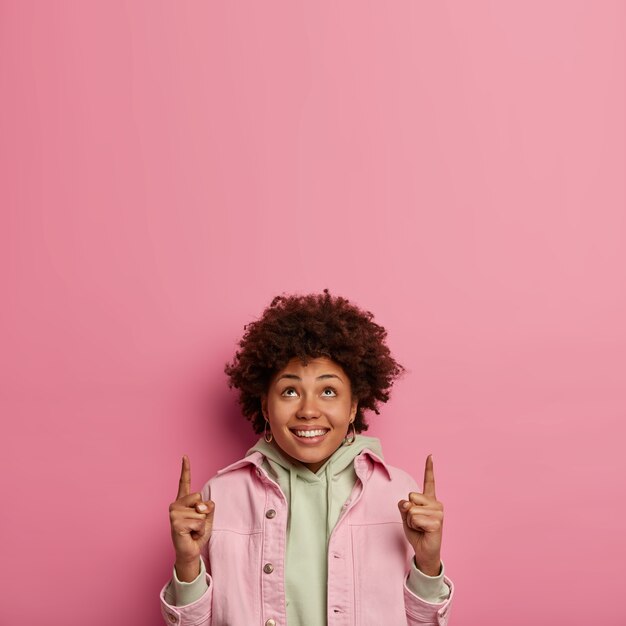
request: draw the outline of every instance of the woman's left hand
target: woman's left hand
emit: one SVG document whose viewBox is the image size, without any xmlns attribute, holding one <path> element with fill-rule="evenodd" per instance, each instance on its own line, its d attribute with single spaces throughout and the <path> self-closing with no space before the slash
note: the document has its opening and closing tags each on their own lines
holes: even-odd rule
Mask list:
<svg viewBox="0 0 626 626">
<path fill-rule="evenodd" d="M 435 482 L 432 455 L 429 455 L 426 460 L 423 487 L 423 493 L 409 492 L 409 500 L 401 500 L 398 504 L 401 513 L 405 534 L 415 553 L 416 566 L 426 575 L 435 576 L 440 573 L 441 562 L 440 557 L 442 537 L 443 517 L 443 504 L 436 499 L 435 488 Z"/>
</svg>

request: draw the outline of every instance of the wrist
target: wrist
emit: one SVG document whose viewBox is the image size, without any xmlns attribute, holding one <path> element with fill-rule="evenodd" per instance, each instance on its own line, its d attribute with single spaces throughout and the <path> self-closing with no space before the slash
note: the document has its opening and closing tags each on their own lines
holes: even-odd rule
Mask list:
<svg viewBox="0 0 626 626">
<path fill-rule="evenodd" d="M 201 571 L 200 558 L 196 557 L 197 558 L 191 561 L 186 560 L 182 561 L 176 560 L 174 568 L 175 567 L 176 576 L 180 582 L 191 582 L 197 578 Z"/>
<path fill-rule="evenodd" d="M 187 557 L 180 557 L 176 556 L 175 561 L 175 567 L 188 568 L 197 564 L 199 565 L 200 560 L 200 556 L 196 556 L 191 558 Z"/>
<path fill-rule="evenodd" d="M 414 560 L 417 569 L 419 570 L 424 574 L 431 577 L 438 576 L 441 572 L 441 560 L 437 559 L 428 561 L 418 561 L 416 556 Z"/>
</svg>

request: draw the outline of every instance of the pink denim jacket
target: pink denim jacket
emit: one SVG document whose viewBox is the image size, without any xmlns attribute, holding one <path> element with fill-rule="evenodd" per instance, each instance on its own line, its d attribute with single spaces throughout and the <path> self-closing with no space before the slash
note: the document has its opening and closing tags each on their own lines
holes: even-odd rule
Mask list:
<svg viewBox="0 0 626 626">
<path fill-rule="evenodd" d="M 278 484 L 262 468 L 263 454 L 255 452 L 218 472 L 202 489 L 203 500 L 213 499 L 216 503 L 213 531 L 206 548 L 207 578 L 208 589 L 201 598 L 186 606 L 174 606 L 165 600 L 166 584 L 161 591 L 161 611 L 166 624 L 180 626 L 287 626 L 285 600 L 284 567 L 288 510 L 288 503 Z M 406 539 L 397 505 L 411 491 L 419 491 L 415 481 L 405 472 L 388 464 L 367 448 L 353 461 L 358 479 L 331 534 L 328 549 L 327 626 L 426 626 L 446 626 L 454 590 L 452 581 L 444 576 L 444 581 L 450 588 L 450 596 L 444 603 L 430 603 L 413 594 L 406 585 L 412 550 Z"/>
</svg>

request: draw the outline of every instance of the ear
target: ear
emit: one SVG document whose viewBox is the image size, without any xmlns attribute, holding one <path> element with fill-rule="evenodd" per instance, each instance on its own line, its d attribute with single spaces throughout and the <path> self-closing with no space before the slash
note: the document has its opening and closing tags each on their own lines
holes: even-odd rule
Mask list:
<svg viewBox="0 0 626 626">
<path fill-rule="evenodd" d="M 358 398 L 354 397 L 352 401 L 352 403 L 350 413 L 350 422 L 354 422 L 356 414 L 358 406 Z"/>
<path fill-rule="evenodd" d="M 267 394 L 262 394 L 261 397 L 261 408 L 263 416 L 266 421 L 268 421 L 267 400 Z"/>
</svg>

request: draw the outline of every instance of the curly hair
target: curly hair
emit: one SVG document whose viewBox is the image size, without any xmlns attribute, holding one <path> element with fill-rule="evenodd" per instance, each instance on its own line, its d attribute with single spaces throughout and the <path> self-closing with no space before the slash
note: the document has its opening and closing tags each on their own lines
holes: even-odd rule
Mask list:
<svg viewBox="0 0 626 626">
<path fill-rule="evenodd" d="M 224 370 L 229 379 L 228 386 L 239 390 L 239 401 L 243 414 L 252 423 L 255 433 L 263 433 L 265 422 L 261 408 L 261 396 L 267 392 L 273 375 L 284 367 L 293 357 L 299 357 L 306 366 L 309 359 L 325 356 L 340 365 L 350 379 L 353 396 L 359 400 L 354 426 L 358 433 L 369 429 L 363 413 L 366 408 L 379 414 L 379 402 L 385 403 L 389 400 L 391 388 L 395 380 L 405 372 L 405 368 L 394 360 L 385 342 L 387 330 L 374 322 L 372 313 L 360 309 L 341 296 L 331 296 L 328 289 L 324 289 L 322 294 L 296 295 L 280 295 L 275 297 L 259 319 L 244 326 L 245 333 L 238 344 L 241 349 L 237 351 L 231 363 L 227 363 Z"/>
</svg>

